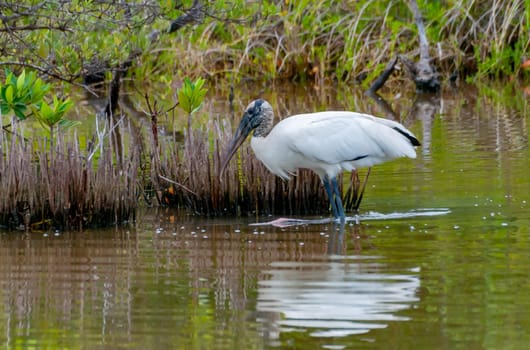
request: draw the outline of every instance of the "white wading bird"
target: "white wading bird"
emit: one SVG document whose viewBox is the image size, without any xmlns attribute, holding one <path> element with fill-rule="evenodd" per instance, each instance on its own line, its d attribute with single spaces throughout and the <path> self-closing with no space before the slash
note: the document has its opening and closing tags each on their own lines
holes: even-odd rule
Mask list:
<svg viewBox="0 0 530 350">
<path fill-rule="evenodd" d="M 347 111 L 328 111 L 295 115 L 282 120 L 273 128 L 274 113 L 271 105 L 262 98 L 249 103 L 222 162 L 221 175 L 228 163 L 250 132 L 254 130 L 251 140 L 251 146 L 257 158 L 274 174 L 284 179 L 288 179 L 300 168 L 312 169 L 322 181 L 330 201 L 332 210 L 336 219 L 345 220 L 345 215 L 336 178 L 343 171 L 349 171 L 362 167 L 367 167 L 400 157 L 416 158 L 415 146 L 421 145 L 416 137 L 400 123 L 366 114 Z"/>
</svg>

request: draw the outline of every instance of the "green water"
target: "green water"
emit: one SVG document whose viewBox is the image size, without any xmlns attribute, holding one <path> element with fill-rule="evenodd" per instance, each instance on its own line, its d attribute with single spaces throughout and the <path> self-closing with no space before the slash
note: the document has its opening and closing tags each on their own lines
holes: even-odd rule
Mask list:
<svg viewBox="0 0 530 350">
<path fill-rule="evenodd" d="M 412 107 L 412 100 L 403 98 L 392 102 L 423 143 L 416 160 L 401 160 L 373 168 L 362 206 L 361 225 L 316 224 L 285 228 L 248 225 L 275 218 L 229 218 L 207 219 L 163 209 L 141 210 L 136 223 L 128 227 L 78 233 L 59 232 L 7 233 L 0 234 L 0 348 L 21 349 L 525 349 L 530 341 L 530 196 L 527 99 L 516 89 L 494 95 L 495 89 L 444 94 L 440 102 Z M 307 100 L 294 93 L 267 96 L 285 112 L 308 110 L 310 106 L 322 107 L 310 92 Z M 366 98 L 354 94 L 338 98 L 332 105 L 344 104 L 357 109 L 377 109 Z"/>
</svg>

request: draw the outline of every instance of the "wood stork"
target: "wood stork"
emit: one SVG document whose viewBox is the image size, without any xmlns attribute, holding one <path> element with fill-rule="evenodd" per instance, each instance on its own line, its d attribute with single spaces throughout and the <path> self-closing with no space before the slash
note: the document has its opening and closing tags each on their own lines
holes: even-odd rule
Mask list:
<svg viewBox="0 0 530 350">
<path fill-rule="evenodd" d="M 251 140 L 251 146 L 257 158 L 274 174 L 284 179 L 288 179 L 300 168 L 311 169 L 319 176 L 326 190 L 335 218 L 344 221 L 345 215 L 336 178 L 343 171 L 348 171 L 363 167 L 368 167 L 400 157 L 416 158 L 415 146 L 421 145 L 416 137 L 400 123 L 366 114 L 347 111 L 328 111 L 295 115 L 285 118 L 273 127 L 274 114 L 271 105 L 263 99 L 257 99 L 249 104 L 246 110 L 224 157 L 221 168 L 222 175 L 230 160 L 249 134 L 254 130 Z"/>
</svg>

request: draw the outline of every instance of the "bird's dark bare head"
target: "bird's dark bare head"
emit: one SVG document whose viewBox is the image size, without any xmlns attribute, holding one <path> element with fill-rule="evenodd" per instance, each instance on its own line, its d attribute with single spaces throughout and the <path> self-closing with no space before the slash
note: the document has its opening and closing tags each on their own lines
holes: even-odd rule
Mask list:
<svg viewBox="0 0 530 350">
<path fill-rule="evenodd" d="M 272 106 L 266 101 L 262 99 L 258 99 L 251 102 L 247 107 L 225 155 L 222 162 L 221 173 L 222 174 L 228 163 L 238 149 L 250 133 L 254 130 L 254 137 L 266 137 L 272 128 L 273 120 L 273 113 Z"/>
<path fill-rule="evenodd" d="M 244 127 L 247 132 L 247 136 L 255 128 L 254 137 L 266 137 L 272 128 L 273 118 L 273 113 L 272 106 L 266 101 L 262 99 L 258 99 L 251 102 L 247 107 L 244 113 L 243 117 L 241 121 L 240 128 Z"/>
</svg>

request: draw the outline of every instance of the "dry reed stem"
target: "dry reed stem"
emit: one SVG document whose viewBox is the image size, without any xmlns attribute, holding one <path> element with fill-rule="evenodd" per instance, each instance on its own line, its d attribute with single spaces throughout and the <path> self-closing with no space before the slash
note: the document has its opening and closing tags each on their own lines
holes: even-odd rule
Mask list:
<svg viewBox="0 0 530 350">
<path fill-rule="evenodd" d="M 129 220 L 133 217 L 138 201 L 137 187 L 139 163 L 138 151 L 133 143 L 125 147 L 123 140 L 121 145 L 108 141 L 97 161 L 88 159 L 88 147 L 82 147 L 77 140 L 67 142 L 61 133 L 57 133 L 53 145 L 53 149 L 49 149 L 50 140 L 46 138 L 36 138 L 34 142 L 2 133 L 0 137 L 3 153 L 0 162 L 0 227 L 16 229 L 43 228 L 51 227 L 60 228 L 82 228 L 88 226 L 108 225 Z M 121 155 L 118 160 L 115 153 L 115 147 L 129 150 L 128 156 Z"/>
</svg>

